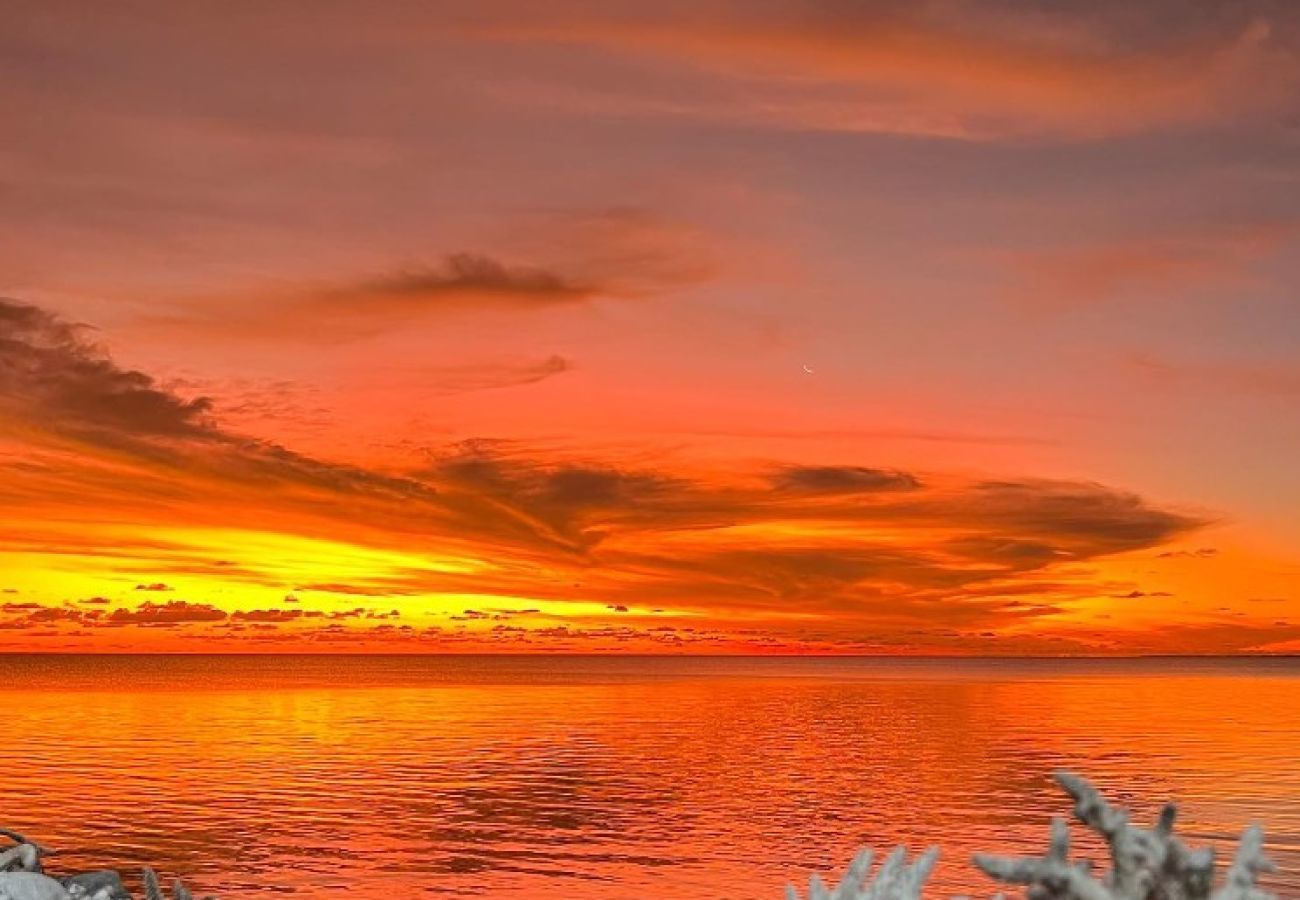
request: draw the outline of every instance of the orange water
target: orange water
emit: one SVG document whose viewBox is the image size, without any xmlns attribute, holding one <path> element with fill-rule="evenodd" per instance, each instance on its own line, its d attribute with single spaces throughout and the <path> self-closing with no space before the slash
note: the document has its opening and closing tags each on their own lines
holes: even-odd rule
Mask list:
<svg viewBox="0 0 1300 900">
<path fill-rule="evenodd" d="M 401 657 L 17 657 L 0 657 L 8 693 L 0 752 L 0 822 L 65 851 L 51 869 L 153 866 L 224 897 L 330 896 L 346 887 L 351 898 L 437 895 L 536 898 L 772 898 L 813 871 L 839 871 L 859 845 L 944 848 L 931 896 L 966 890 L 989 897 L 993 885 L 967 863 L 973 850 L 1028 852 L 1044 847 L 1048 818 L 1069 808 L 1047 775 L 1061 766 L 1087 775 L 1145 820 L 1169 797 L 1182 802 L 1181 829 L 1192 844 L 1214 843 L 1225 861 L 1236 833 L 1255 817 L 1268 827 L 1268 846 L 1284 871 L 1268 883 L 1285 897 L 1300 897 L 1300 669 L 1298 661 L 999 662 L 728 659 Z M 1096 842 L 1080 838 L 1079 852 L 1097 852 Z"/>
</svg>

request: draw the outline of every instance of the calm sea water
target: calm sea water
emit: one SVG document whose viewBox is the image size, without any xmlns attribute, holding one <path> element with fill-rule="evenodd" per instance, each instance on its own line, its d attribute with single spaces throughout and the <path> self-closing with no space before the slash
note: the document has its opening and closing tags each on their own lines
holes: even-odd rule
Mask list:
<svg viewBox="0 0 1300 900">
<path fill-rule="evenodd" d="M 1038 852 L 1044 847 L 1049 818 L 1070 808 L 1048 775 L 1060 767 L 1084 774 L 1146 821 L 1166 798 L 1181 802 L 1181 831 L 1192 844 L 1213 843 L 1226 863 L 1239 830 L 1258 818 L 1282 872 L 1267 883 L 1286 898 L 1300 895 L 1300 660 L 995 661 L 594 657 L 163 657 L 3 656 L 0 661 L 8 694 L 0 752 L 0 822 L 64 851 L 55 871 L 112 866 L 132 871 L 146 863 L 224 898 L 458 896 L 621 900 L 642 896 L 699 900 L 777 900 L 786 882 L 841 870 L 859 846 L 942 846 L 932 897 L 963 891 L 989 897 L 994 886 L 967 862 L 973 851 Z M 1078 852 L 1096 856 L 1099 846 L 1076 830 Z"/>
</svg>

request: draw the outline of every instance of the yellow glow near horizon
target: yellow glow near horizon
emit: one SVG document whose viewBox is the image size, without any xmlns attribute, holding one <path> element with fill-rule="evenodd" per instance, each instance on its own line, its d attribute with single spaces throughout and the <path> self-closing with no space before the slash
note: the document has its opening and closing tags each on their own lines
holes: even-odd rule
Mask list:
<svg viewBox="0 0 1300 900">
<path fill-rule="evenodd" d="M 164 582 L 177 589 L 191 587 L 202 593 L 245 594 L 273 589 L 291 591 L 308 584 L 334 583 L 373 586 L 415 574 L 471 574 L 495 569 L 491 563 L 462 556 L 413 553 L 290 534 L 232 529 L 189 529 L 172 527 L 148 530 L 148 545 L 136 553 L 129 551 L 144 529 L 110 525 L 83 529 L 95 538 L 82 549 L 44 552 L 38 544 L 25 552 L 6 554 L 6 579 L 16 585 L 48 595 L 67 593 L 62 599 L 72 599 L 88 590 L 103 594 L 108 584 L 129 590 L 139 583 Z"/>
</svg>

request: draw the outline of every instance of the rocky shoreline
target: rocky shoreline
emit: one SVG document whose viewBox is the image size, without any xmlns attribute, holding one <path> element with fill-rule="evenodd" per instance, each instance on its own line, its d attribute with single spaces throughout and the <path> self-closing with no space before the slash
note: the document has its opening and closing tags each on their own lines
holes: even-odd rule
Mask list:
<svg viewBox="0 0 1300 900">
<path fill-rule="evenodd" d="M 1064 818 L 1053 818 L 1048 850 L 1042 857 L 1016 858 L 977 853 L 972 863 L 999 883 L 1023 887 L 1027 900 L 1277 900 L 1257 887 L 1258 875 L 1275 869 L 1263 850 L 1263 832 L 1257 824 L 1246 829 L 1221 886 L 1214 888 L 1215 855 L 1212 848 L 1189 849 L 1173 833 L 1176 805 L 1167 803 L 1153 827 L 1147 830 L 1130 824 L 1127 810 L 1110 805 L 1090 783 L 1078 776 L 1060 771 L 1054 778 L 1074 801 L 1073 813 L 1078 821 L 1104 838 L 1109 849 L 1111 868 L 1099 877 L 1094 876 L 1089 862 L 1069 860 L 1069 831 Z M 107 869 L 56 878 L 45 873 L 43 860 L 58 853 L 5 828 L 0 833 L 16 845 L 0 852 L 0 900 L 134 900 L 117 871 Z M 921 900 L 926 881 L 939 855 L 934 846 L 909 863 L 905 848 L 899 847 L 872 873 L 873 851 L 862 850 L 837 885 L 829 888 L 818 875 L 811 877 L 807 900 Z M 144 868 L 141 880 L 145 900 L 167 900 L 153 869 Z M 196 900 L 178 878 L 172 885 L 172 900 Z M 796 888 L 787 886 L 787 900 L 802 900 Z"/>
<path fill-rule="evenodd" d="M 57 879 L 45 872 L 44 859 L 59 855 L 57 851 L 30 840 L 12 830 L 0 828 L 0 835 L 14 841 L 16 845 L 0 852 L 0 900 L 133 900 L 133 895 L 126 889 L 119 872 L 107 869 L 78 873 Z M 149 868 L 144 868 L 141 877 L 145 900 L 167 900 L 155 872 Z M 172 888 L 172 900 L 195 900 L 193 894 L 176 878 Z M 199 900 L 216 900 L 212 896 Z"/>
</svg>

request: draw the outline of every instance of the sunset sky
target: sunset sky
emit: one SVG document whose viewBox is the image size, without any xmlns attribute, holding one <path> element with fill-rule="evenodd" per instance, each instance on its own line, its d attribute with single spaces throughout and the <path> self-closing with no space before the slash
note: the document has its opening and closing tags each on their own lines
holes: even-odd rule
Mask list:
<svg viewBox="0 0 1300 900">
<path fill-rule="evenodd" d="M 1300 6 L 1287 0 L 1002 0 L 589 2 L 10 0 L 0 11 L 0 650 L 1073 654 L 1300 652 Z"/>
</svg>

